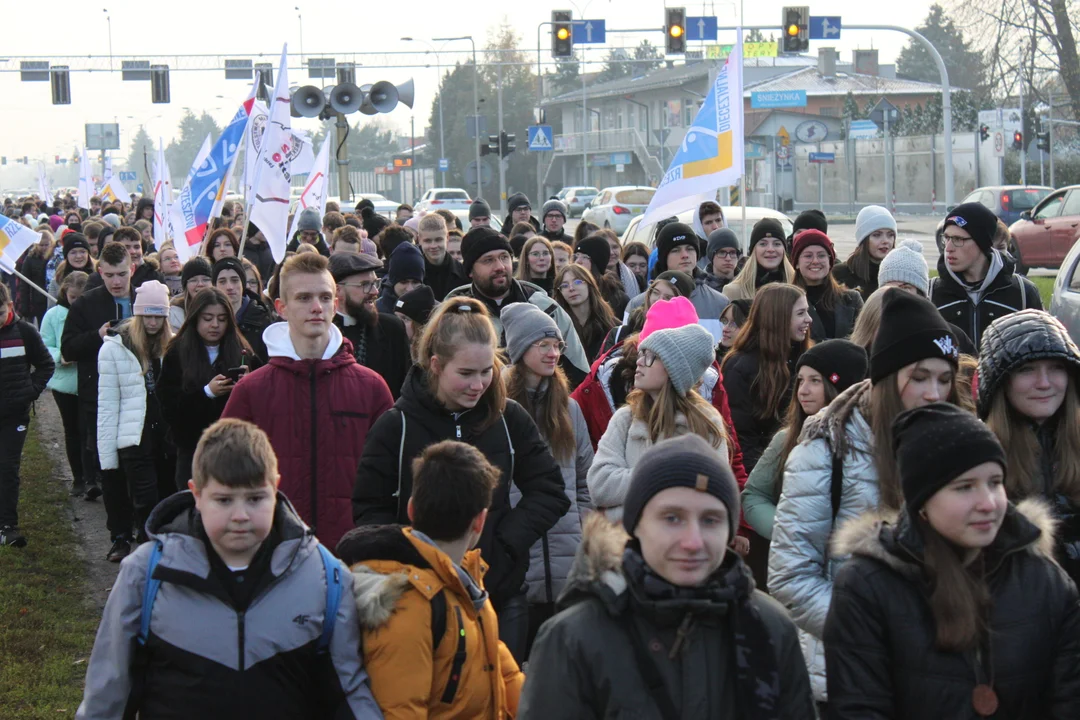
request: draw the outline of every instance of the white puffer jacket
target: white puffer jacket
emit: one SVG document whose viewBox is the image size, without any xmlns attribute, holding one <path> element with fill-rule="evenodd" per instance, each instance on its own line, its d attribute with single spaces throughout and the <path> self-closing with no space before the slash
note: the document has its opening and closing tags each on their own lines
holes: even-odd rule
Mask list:
<svg viewBox="0 0 1080 720">
<path fill-rule="evenodd" d="M 617 523 L 622 521 L 622 508 L 633 469 L 645 451 L 652 446 L 647 425 L 644 421 L 633 419 L 631 407 L 627 405 L 620 408 L 615 412 L 598 444 L 593 463 L 588 473 L 587 481 L 593 506 L 611 521 Z M 724 428 L 722 416 L 710 405 L 704 410 L 716 426 Z M 676 435 L 686 434 L 689 430 L 683 413 L 677 413 L 675 419 L 678 430 Z M 716 451 L 724 463 L 730 466 L 728 443 L 722 442 Z"/>
<path fill-rule="evenodd" d="M 101 468 L 107 470 L 119 468 L 118 449 L 139 445 L 146 415 L 147 399 L 145 380 L 140 363 L 135 355 L 125 347 L 119 336 L 107 335 L 98 353 L 98 369 L 99 373 L 97 413 L 97 444 Z"/>
<path fill-rule="evenodd" d="M 783 489 L 776 511 L 769 558 L 768 587 L 770 594 L 787 608 L 798 628 L 815 698 L 823 703 L 827 698 L 824 648 L 821 639 L 832 596 L 833 579 L 843 559 L 833 554 L 829 545 L 834 527 L 879 507 L 879 488 L 871 428 L 867 420 L 871 384 L 866 380 L 844 391 L 825 409 L 805 422 L 799 445 L 792 450 L 785 465 Z M 833 452 L 843 457 L 841 497 L 835 524 L 832 515 L 831 477 Z"/>
</svg>

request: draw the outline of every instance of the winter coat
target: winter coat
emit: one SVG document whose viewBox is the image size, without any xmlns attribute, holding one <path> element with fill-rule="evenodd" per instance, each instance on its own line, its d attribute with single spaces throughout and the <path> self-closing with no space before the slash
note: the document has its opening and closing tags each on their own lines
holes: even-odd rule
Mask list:
<svg viewBox="0 0 1080 720">
<path fill-rule="evenodd" d="M 269 244 L 265 242 L 257 243 L 252 242 L 251 238 L 247 238 L 244 245 L 243 252 L 243 258 L 248 260 L 253 263 L 258 271 L 263 283 L 264 287 L 268 284 L 276 268 L 277 264 L 274 259 Z"/>
<path fill-rule="evenodd" d="M 487 566 L 476 549 L 466 553 L 459 569 L 469 576 L 463 579 L 450 557 L 410 529 L 391 525 L 361 528 L 346 535 L 336 551 L 352 568 L 365 666 L 374 697 L 388 720 L 480 718 L 508 718 L 515 717 L 524 676 L 506 646 L 498 638 L 498 623 L 494 609 L 482 585 Z M 434 602 L 442 603 L 443 632 L 436 639 L 433 624 Z"/>
<path fill-rule="evenodd" d="M 168 321 L 171 329 L 174 335 L 179 332 L 186 318 L 186 311 L 183 304 L 170 304 L 169 310 Z"/>
<path fill-rule="evenodd" d="M 576 552 L 581 540 L 582 525 L 586 512 L 593 508 L 586 477 L 593 461 L 594 455 L 584 418 L 576 401 L 569 399 L 569 411 L 576 443 L 573 455 L 561 461 L 557 460 L 562 476 L 565 494 L 570 499 L 570 509 L 530 548 L 530 562 L 526 580 L 528 587 L 528 600 L 532 603 L 555 603 L 565 584 Z M 522 496 L 516 485 L 512 485 L 510 492 L 511 505 L 516 507 Z M 543 385 L 536 391 L 529 391 L 534 398 L 545 390 Z"/>
<path fill-rule="evenodd" d="M 835 525 L 878 508 L 879 490 L 872 430 L 868 424 L 871 381 L 865 380 L 845 390 L 824 411 L 806 420 L 799 445 L 793 449 L 786 462 L 782 492 L 775 515 L 769 560 L 768 591 L 788 609 L 798 627 L 816 699 L 826 700 L 825 661 L 821 639 L 832 595 L 833 580 L 842 560 L 827 547 Z M 832 462 L 834 453 L 842 458 L 842 480 L 840 504 L 834 524 L 831 499 Z"/>
<path fill-rule="evenodd" d="M 330 250 L 321 230 L 318 234 L 318 238 L 315 243 L 311 243 L 318 253 L 325 257 L 330 257 Z M 301 237 L 301 232 L 297 230 L 288 244 L 286 248 L 286 252 L 296 252 L 302 242 Z"/>
<path fill-rule="evenodd" d="M 97 368 L 98 352 L 103 342 L 98 331 L 104 323 L 120 318 L 120 307 L 104 286 L 85 291 L 72 306 L 66 319 L 61 339 L 61 354 L 70 362 L 77 362 L 78 374 L 78 393 L 81 405 L 86 409 L 93 409 L 97 401 L 98 372 Z M 132 306 L 134 300 L 132 289 Z"/>
<path fill-rule="evenodd" d="M 1076 587 L 1053 560 L 1053 522 L 1047 509 L 1036 502 L 1029 501 L 1009 508 L 996 538 L 983 554 L 990 597 L 983 667 L 976 672 L 974 653 L 946 652 L 935 648 L 936 631 L 929 604 L 929 587 L 922 564 L 923 538 L 906 513 L 892 525 L 873 512 L 842 526 L 834 542 L 835 553 L 852 556 L 836 576 L 832 603 L 824 629 L 828 667 L 829 715 L 833 718 L 897 719 L 949 718 L 958 720 L 979 718 L 971 702 L 976 683 L 991 681 L 1000 706 L 993 717 L 1062 720 L 1080 718 L 1080 607 Z"/>
<path fill-rule="evenodd" d="M 780 456 L 787 438 L 787 427 L 779 430 L 773 437 L 750 474 L 741 494 L 742 509 L 746 523 L 759 535 L 766 539 L 771 539 L 776 509 L 776 496 L 775 487 Z"/>
<path fill-rule="evenodd" d="M 375 326 L 367 327 L 364 342 L 364 356 L 362 360 L 358 355 L 361 339 L 365 333 L 365 327 L 354 323 L 348 324 L 353 320 L 339 313 L 335 315 L 334 323 L 353 347 L 354 355 L 360 364 L 372 370 L 382 377 L 390 390 L 394 401 L 400 396 L 401 390 L 411 365 L 411 357 L 408 336 L 403 322 L 396 315 L 380 312 Z"/>
<path fill-rule="evenodd" d="M 99 350 L 98 365 L 99 374 L 97 412 L 97 447 L 102 470 L 119 469 L 119 449 L 136 447 L 140 444 L 147 407 L 147 395 L 144 375 L 139 360 L 118 335 L 108 334 Z"/>
<path fill-rule="evenodd" d="M 878 281 L 879 263 L 869 263 L 870 272 L 868 277 L 859 276 L 845 261 L 835 265 L 832 270 L 833 277 L 842 287 L 858 292 L 865 301 L 879 286 Z"/>
<path fill-rule="evenodd" d="M 731 300 L 723 294 L 713 289 L 709 284 L 705 273 L 695 268 L 693 275 L 696 285 L 689 298 L 699 317 L 699 323 L 713 334 L 716 343 L 720 342 L 723 328 L 720 322 L 720 316 Z M 630 300 L 626 307 L 624 322 L 629 318 L 629 314 L 645 303 L 645 293 L 643 292 Z"/>
<path fill-rule="evenodd" d="M 45 389 L 54 371 L 54 363 L 39 334 L 34 326 L 19 318 L 17 314 L 11 312 L 5 325 L 0 326 L 0 420 L 21 419 L 28 416 L 31 405 Z"/>
<path fill-rule="evenodd" d="M 1043 310 L 1039 289 L 1030 280 L 1014 273 L 1016 262 L 995 250 L 986 276 L 977 291 L 973 291 L 949 269 L 943 255 L 938 262 L 938 277 L 931 281 L 930 298 L 945 320 L 958 326 L 966 333 L 980 352 L 983 333 L 997 318 L 1025 309 Z"/>
<path fill-rule="evenodd" d="M 562 611 L 542 626 L 531 651 L 528 673 L 519 708 L 518 720 L 583 720 L 593 718 L 637 718 L 653 720 L 664 718 L 637 657 L 628 627 L 647 645 L 650 659 L 681 720 L 751 720 L 758 716 L 741 706 L 733 641 L 737 629 L 732 621 L 737 607 L 740 619 L 752 611 L 767 632 L 778 679 L 773 685 L 759 678 L 758 692 L 775 696 L 776 717 L 785 720 L 812 720 L 815 714 L 806 672 L 791 621 L 777 602 L 753 588 L 753 581 L 737 554 L 730 551 L 708 585 L 688 597 L 655 599 L 629 569 L 626 532 L 596 515 L 587 521 L 583 541 L 560 605 Z M 695 619 L 686 632 L 677 630 L 691 615 Z"/>
<path fill-rule="evenodd" d="M 633 469 L 645 452 L 655 443 L 651 442 L 648 424 L 643 420 L 633 418 L 631 406 L 624 406 L 616 410 L 599 442 L 593 463 L 587 477 L 590 494 L 595 507 L 613 522 L 621 522 L 623 505 Z M 677 412 L 675 416 L 676 436 L 690 432 L 685 415 Z M 725 465 L 729 465 L 729 445 L 723 440 L 716 449 L 717 454 Z M 707 413 L 714 424 L 722 428 L 724 421 L 720 414 L 710 406 Z"/>
<path fill-rule="evenodd" d="M 394 523 L 408 524 L 407 501 L 412 492 L 412 462 L 428 445 L 453 438 L 474 446 L 502 473 L 479 544 L 484 558 L 491 568 L 487 585 L 497 609 L 501 609 L 503 601 L 518 594 L 525 580 L 531 547 L 566 513 L 571 504 L 564 491 L 561 473 L 535 423 L 522 407 L 509 399 L 502 415 L 484 427 L 482 415 L 475 409 L 456 414 L 444 409 L 428 388 L 426 372 L 414 365 L 394 406 L 395 410 L 382 416 L 371 430 L 355 478 L 355 488 L 352 495 L 353 519 L 357 526 Z M 516 507 L 510 508 L 510 482 L 519 488 L 523 497 Z"/>
<path fill-rule="evenodd" d="M 743 453 L 743 461 L 748 471 L 752 472 L 767 445 L 781 426 L 780 417 L 761 418 L 758 414 L 761 403 L 753 386 L 759 370 L 759 358 L 756 353 L 738 352 L 725 357 L 723 368 L 725 385 L 733 419 Z M 792 395 L 796 374 L 797 356 L 793 353 L 788 362 L 791 377 L 788 388 L 781 400 L 778 411 L 781 416 L 785 414 Z"/>
<path fill-rule="evenodd" d="M 862 296 L 855 290 L 840 289 L 839 300 L 832 309 L 835 328 L 833 334 L 829 335 L 816 305 L 810 304 L 808 310 L 812 319 L 811 334 L 811 339 L 816 343 L 835 338 L 844 339 L 848 338 L 854 330 L 855 323 L 864 303 Z"/>
<path fill-rule="evenodd" d="M 512 219 L 512 213 L 509 213 L 503 220 L 501 227 L 501 232 L 503 235 L 508 237 L 515 223 Z M 539 220 L 531 215 L 528 221 L 533 227 L 536 234 L 541 234 L 542 226 Z M 568 245 L 573 245 L 572 236 L 567 242 Z"/>
<path fill-rule="evenodd" d="M 153 259 L 145 258 L 143 263 L 135 269 L 131 276 L 130 287 L 133 294 L 135 289 L 139 287 L 145 282 L 151 280 L 156 280 L 164 284 L 165 282 L 164 275 L 160 272 L 157 264 Z M 85 290 L 87 291 L 101 287 L 104 287 L 103 280 L 99 272 L 90 272 Z"/>
<path fill-rule="evenodd" d="M 268 326 L 276 321 L 274 316 L 271 312 L 255 294 L 245 290 L 240 313 L 236 317 L 237 327 L 247 341 L 256 357 L 263 365 L 268 361 L 267 349 L 262 337 L 263 333 Z"/>
<path fill-rule="evenodd" d="M 47 309 L 47 298 L 24 281 L 18 278 L 15 298 L 17 311 L 22 317 L 34 319 L 41 317 Z M 45 288 L 47 284 L 46 275 L 46 265 L 49 258 L 27 251 L 19 260 L 16 267 L 24 275 L 40 287 Z"/>
<path fill-rule="evenodd" d="M 57 305 L 47 311 L 43 319 L 40 335 L 54 362 L 55 371 L 47 386 L 52 391 L 75 395 L 78 390 L 78 377 L 76 367 L 72 364 L 62 365 L 61 338 L 65 322 L 69 311 L 68 307 Z"/>
<path fill-rule="evenodd" d="M 634 297 L 643 292 L 641 285 L 637 276 L 625 263 L 620 260 L 616 264 L 615 274 L 619 279 L 625 292 L 629 298 Z"/>
<path fill-rule="evenodd" d="M 332 548 L 352 526 L 350 500 L 356 469 L 373 423 L 392 406 L 392 398 L 384 381 L 372 371 L 356 363 L 350 344 L 335 326 L 330 326 L 330 340 L 320 360 L 300 359 L 292 343 L 287 322 L 272 324 L 264 333 L 270 357 L 269 364 L 243 377 L 232 391 L 221 417 L 234 417 L 254 423 L 266 432 L 277 456 L 282 489 L 322 541 Z"/>
<path fill-rule="evenodd" d="M 468 277 L 461 262 L 446 253 L 442 263 L 438 265 L 433 264 L 425 258 L 425 265 L 424 284 L 431 288 L 436 301 L 440 302 L 454 289 L 469 283 Z"/>
<path fill-rule="evenodd" d="M 312 531 L 303 524 L 285 497 L 278 493 L 273 533 L 267 538 L 269 558 L 257 556 L 246 579 L 255 584 L 252 599 L 245 609 L 238 608 L 211 565 L 205 534 L 190 491 L 164 499 L 153 511 L 147 525 L 150 539 L 124 559 L 107 602 L 88 666 L 83 700 L 76 715 L 77 720 L 116 719 L 137 708 L 143 718 L 185 717 L 206 720 L 247 717 L 273 718 L 326 717 L 372 720 L 382 717 L 372 696 L 360 655 L 360 638 L 351 573 L 341 567 L 341 597 L 327 653 L 316 651 L 326 612 L 327 580 Z M 143 648 L 136 644 L 149 559 L 156 541 L 163 546 L 154 578 L 161 581 L 153 607 L 147 643 Z"/>
<path fill-rule="evenodd" d="M 209 398 L 203 388 L 218 374 L 222 374 L 228 369 L 220 356 L 211 367 L 211 374 L 205 378 L 199 378 L 199 387 L 190 389 L 184 388 L 183 371 L 177 346 L 172 344 L 162 359 L 161 373 L 157 383 L 157 394 L 161 403 L 163 417 L 171 430 L 173 439 L 177 448 L 187 453 L 193 453 L 204 430 L 220 418 L 230 395 Z"/>
</svg>

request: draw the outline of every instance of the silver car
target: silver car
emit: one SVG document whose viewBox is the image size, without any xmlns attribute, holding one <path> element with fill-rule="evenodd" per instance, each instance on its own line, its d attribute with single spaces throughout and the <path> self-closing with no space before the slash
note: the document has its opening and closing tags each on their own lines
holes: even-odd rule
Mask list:
<svg viewBox="0 0 1080 720">
<path fill-rule="evenodd" d="M 651 249 L 654 245 L 655 228 L 656 223 L 642 225 L 639 218 L 635 218 L 621 237 L 623 247 L 632 242 L 642 242 Z M 748 206 L 745 210 L 747 227 L 751 228 L 757 221 L 767 217 L 779 220 L 784 230 L 785 236 L 789 236 L 793 230 L 792 222 L 786 215 L 770 208 Z M 742 220 L 743 208 L 738 206 L 723 206 L 721 209 L 728 227 L 734 231 L 741 241 L 743 235 Z M 678 221 L 690 225 L 693 221 L 694 209 L 688 209 L 676 214 Z"/>
<path fill-rule="evenodd" d="M 644 213 L 655 193 L 655 188 L 641 186 L 618 186 L 602 189 L 582 214 L 582 220 L 589 222 L 601 228 L 612 229 L 618 234 L 622 234 L 630 223 L 631 219 Z"/>
<path fill-rule="evenodd" d="M 1074 342 L 1080 343 L 1080 242 L 1076 242 L 1069 251 L 1061 265 L 1055 280 L 1050 304 L 1047 310 L 1064 324 Z"/>
<path fill-rule="evenodd" d="M 565 203 L 567 206 L 569 217 L 581 217 L 585 209 L 600 191 L 594 187 L 576 186 L 563 188 L 556 196 L 557 199 Z"/>
</svg>

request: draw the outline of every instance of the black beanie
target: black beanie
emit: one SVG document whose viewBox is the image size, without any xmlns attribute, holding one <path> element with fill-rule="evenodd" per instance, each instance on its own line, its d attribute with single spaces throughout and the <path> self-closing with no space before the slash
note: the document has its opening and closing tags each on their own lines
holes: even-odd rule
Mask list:
<svg viewBox="0 0 1080 720">
<path fill-rule="evenodd" d="M 804 366 L 810 367 L 820 373 L 824 380 L 832 385 L 839 394 L 852 385 L 865 379 L 867 374 L 868 360 L 865 349 L 847 340 L 834 338 L 815 345 L 801 355 L 798 361 L 796 370 Z"/>
<path fill-rule="evenodd" d="M 990 256 L 992 248 L 992 241 L 997 229 L 998 219 L 990 209 L 978 202 L 971 202 L 956 206 L 948 215 L 942 226 L 942 232 L 952 224 L 966 231 L 972 238 L 985 255 Z"/>
<path fill-rule="evenodd" d="M 479 226 L 472 229 L 462 237 L 461 248 L 464 270 L 467 276 L 471 275 L 472 265 L 485 253 L 497 250 L 504 250 L 512 256 L 514 251 L 507 238 L 497 231 L 487 226 Z"/>
<path fill-rule="evenodd" d="M 246 282 L 246 274 L 242 263 L 237 257 L 225 257 L 215 262 L 212 268 L 212 283 L 216 286 L 219 275 L 223 270 L 230 269 L 236 272 L 242 282 Z"/>
<path fill-rule="evenodd" d="M 938 358 L 946 360 L 957 368 L 959 352 L 956 340 L 948 324 L 929 300 L 896 288 L 890 288 L 883 297 L 879 332 L 872 343 L 870 365 L 870 377 L 874 384 L 908 365 L 925 359 Z"/>
<path fill-rule="evenodd" d="M 815 229 L 827 234 L 828 232 L 828 225 L 826 217 L 822 211 L 818 209 L 810 209 L 802 212 L 797 216 L 793 224 L 793 236 L 802 230 L 809 229 Z"/>
<path fill-rule="evenodd" d="M 531 207 L 531 204 L 527 196 L 523 193 L 518 192 L 511 195 L 507 200 L 508 213 L 509 212 L 511 216 L 515 210 L 522 207 Z"/>
<path fill-rule="evenodd" d="M 667 264 L 669 253 L 676 247 L 682 245 L 691 245 L 699 254 L 701 248 L 699 239 L 694 231 L 689 225 L 679 222 L 665 224 L 657 236 L 656 241 L 658 256 L 655 270 L 661 272 L 668 269 Z"/>
<path fill-rule="evenodd" d="M 88 240 L 82 233 L 76 232 L 69 232 L 63 236 L 62 240 L 63 254 L 63 259 L 66 261 L 70 252 L 76 248 L 80 248 L 90 252 L 90 246 Z"/>
<path fill-rule="evenodd" d="M 764 218 L 755 223 L 751 231 L 750 240 L 750 253 L 759 240 L 770 237 L 785 241 L 785 236 L 782 224 L 777 219 L 771 218 Z"/>
<path fill-rule="evenodd" d="M 491 216 L 490 206 L 484 200 L 478 198 L 472 202 L 469 208 L 468 218 L 471 221 L 478 218 Z"/>
<path fill-rule="evenodd" d="M 196 256 L 191 258 L 184 264 L 181 275 L 181 286 L 185 288 L 187 283 L 191 278 L 202 275 L 212 279 L 213 273 L 212 268 L 207 258 L 200 256 Z"/>
<path fill-rule="evenodd" d="M 395 311 L 409 317 L 414 323 L 426 324 L 437 303 L 432 289 L 426 285 L 422 285 L 401 296 L 396 302 Z"/>
<path fill-rule="evenodd" d="M 598 235 L 593 235 L 579 241 L 574 249 L 574 252 L 586 255 L 590 258 L 592 268 L 595 274 L 603 275 L 606 269 L 611 256 L 611 250 L 606 238 Z"/>
<path fill-rule="evenodd" d="M 696 284 L 693 278 L 685 273 L 679 271 L 669 270 L 658 275 L 655 280 L 663 280 L 674 286 L 678 291 L 679 296 L 689 298 L 696 288 Z"/>
<path fill-rule="evenodd" d="M 698 435 L 686 434 L 659 442 L 647 449 L 632 470 L 623 506 L 623 527 L 632 536 L 644 508 L 652 497 L 666 489 L 676 487 L 694 488 L 719 499 L 727 508 L 730 535 L 729 540 L 734 538 L 740 518 L 739 490 L 731 468 L 721 460 L 715 448 Z"/>
<path fill-rule="evenodd" d="M 907 512 L 913 518 L 931 497 L 950 482 L 969 470 L 986 462 L 997 462 L 1005 471 L 1008 467 L 1004 451 L 994 432 L 972 414 L 950 403 L 937 402 L 904 412 L 897 416 L 892 426 L 893 450 L 898 469 Z"/>
</svg>

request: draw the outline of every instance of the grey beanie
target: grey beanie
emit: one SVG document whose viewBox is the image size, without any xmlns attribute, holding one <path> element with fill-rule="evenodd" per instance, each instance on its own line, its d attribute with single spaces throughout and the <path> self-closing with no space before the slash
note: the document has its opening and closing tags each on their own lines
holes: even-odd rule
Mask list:
<svg viewBox="0 0 1080 720">
<path fill-rule="evenodd" d="M 491 216 L 490 206 L 482 199 L 478 198 L 470 204 L 468 216 L 470 221 L 479 218 Z"/>
<path fill-rule="evenodd" d="M 662 361 L 674 388 L 683 397 L 697 385 L 715 358 L 716 341 L 711 333 L 699 324 L 694 324 L 675 328 L 658 330 L 650 334 L 639 346 L 639 351 L 650 350 Z"/>
<path fill-rule="evenodd" d="M 923 296 L 927 296 L 929 292 L 929 275 L 928 266 L 923 256 L 921 243 L 916 240 L 908 239 L 902 241 L 881 260 L 878 275 L 879 286 L 884 286 L 890 282 L 900 282 L 909 284 L 917 288 Z"/>
<path fill-rule="evenodd" d="M 546 313 L 530 303 L 520 302 L 503 307 L 500 314 L 506 340 L 506 349 L 511 363 L 517 363 L 524 355 L 532 344 L 546 338 L 563 340 L 560 330 L 554 320 Z"/>
<path fill-rule="evenodd" d="M 878 230 L 889 229 L 897 232 L 897 224 L 890 212 L 885 207 L 870 205 L 863 208 L 857 215 L 855 231 L 855 238 L 858 243 L 862 243 L 869 235 Z"/>
<path fill-rule="evenodd" d="M 321 229 L 321 219 L 318 210 L 313 207 L 302 210 L 297 221 L 297 231 L 312 231 L 319 232 Z"/>
<path fill-rule="evenodd" d="M 543 221 L 550 212 L 557 212 L 561 214 L 565 220 L 567 217 L 568 213 L 566 205 L 562 202 L 556 199 L 552 199 L 544 203 L 541 211 L 540 220 Z"/>
<path fill-rule="evenodd" d="M 730 228 L 722 227 L 714 231 L 709 235 L 706 252 L 706 257 L 711 261 L 717 252 L 723 249 L 734 249 L 740 258 L 742 254 L 737 235 Z"/>
</svg>

